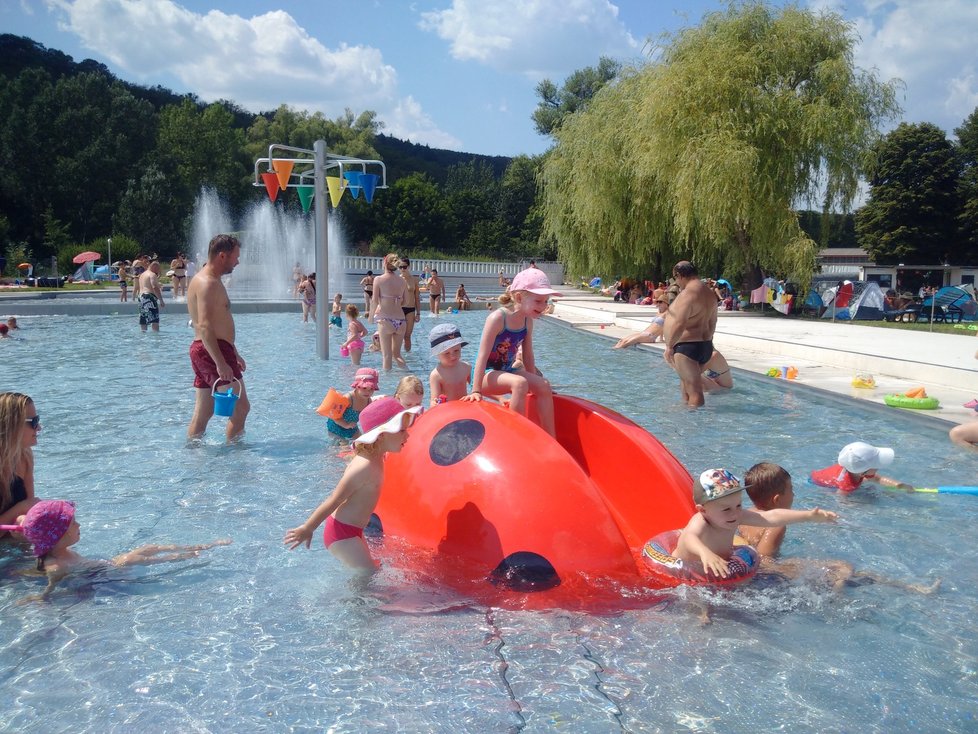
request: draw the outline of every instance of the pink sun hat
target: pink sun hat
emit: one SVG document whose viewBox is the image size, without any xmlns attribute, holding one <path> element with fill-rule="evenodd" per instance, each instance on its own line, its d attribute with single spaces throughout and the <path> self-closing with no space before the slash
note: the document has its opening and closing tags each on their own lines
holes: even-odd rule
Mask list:
<svg viewBox="0 0 978 734">
<path fill-rule="evenodd" d="M 379 373 L 374 368 L 359 368 L 355 374 L 351 387 L 355 388 L 362 387 L 371 387 L 375 390 L 379 388 Z"/>
<path fill-rule="evenodd" d="M 508 289 L 510 292 L 525 291 L 538 295 L 551 295 L 562 296 L 562 293 L 551 288 L 549 280 L 545 273 L 537 268 L 528 268 L 518 273 L 513 279 Z"/>
<path fill-rule="evenodd" d="M 383 433 L 396 433 L 406 429 L 412 424 L 415 418 L 422 410 L 421 406 L 406 408 L 394 397 L 385 397 L 371 402 L 360 415 L 359 424 L 362 434 L 353 441 L 353 445 L 362 444 L 374 444 Z"/>
<path fill-rule="evenodd" d="M 4 530 L 22 533 L 28 541 L 32 543 L 34 556 L 40 557 L 49 553 L 69 529 L 75 513 L 75 506 L 73 502 L 61 500 L 49 500 L 38 502 L 30 508 L 26 514 L 22 525 L 0 525 L 0 530 Z"/>
</svg>

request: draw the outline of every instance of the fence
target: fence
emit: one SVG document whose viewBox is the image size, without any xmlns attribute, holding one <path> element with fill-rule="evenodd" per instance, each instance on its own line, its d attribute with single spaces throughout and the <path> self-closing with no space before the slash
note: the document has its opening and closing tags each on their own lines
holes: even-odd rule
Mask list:
<svg viewBox="0 0 978 734">
<path fill-rule="evenodd" d="M 521 261 L 517 263 L 462 260 L 436 260 L 411 258 L 411 273 L 420 274 L 426 268 L 436 270 L 442 278 L 498 279 L 500 272 L 510 280 L 515 274 L 529 266 L 529 261 Z M 348 274 L 365 275 L 369 269 L 376 275 L 384 272 L 384 263 L 381 257 L 350 255 L 343 257 L 343 271 Z M 535 266 L 545 272 L 552 284 L 562 284 L 564 280 L 564 266 L 558 262 L 537 262 Z"/>
</svg>

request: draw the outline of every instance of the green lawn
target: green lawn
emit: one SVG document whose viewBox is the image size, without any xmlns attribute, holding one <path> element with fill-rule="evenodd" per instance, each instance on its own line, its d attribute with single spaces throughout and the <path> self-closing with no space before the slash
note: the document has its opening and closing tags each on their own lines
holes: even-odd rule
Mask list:
<svg viewBox="0 0 978 734">
<path fill-rule="evenodd" d="M 841 326 L 853 325 L 912 331 L 920 331 L 951 334 L 972 337 L 978 335 L 978 322 L 963 322 L 959 324 L 948 324 L 941 322 L 931 324 L 927 322 L 916 322 L 912 323 L 880 321 L 859 321 L 837 320 L 835 323 Z M 766 310 L 764 315 L 770 318 L 785 318 L 782 314 Z M 791 317 L 813 321 L 828 321 L 828 319 L 817 319 L 807 316 Z"/>
</svg>

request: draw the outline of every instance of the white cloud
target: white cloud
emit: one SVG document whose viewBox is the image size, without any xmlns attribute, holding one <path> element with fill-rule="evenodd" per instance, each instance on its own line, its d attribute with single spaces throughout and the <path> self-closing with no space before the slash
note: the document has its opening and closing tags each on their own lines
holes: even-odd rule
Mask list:
<svg viewBox="0 0 978 734">
<path fill-rule="evenodd" d="M 856 52 L 856 63 L 863 68 L 876 69 L 884 80 L 899 78 L 907 85 L 900 101 L 904 109 L 904 120 L 911 122 L 932 122 L 951 134 L 978 105 L 978 52 L 975 47 L 978 36 L 978 2 L 970 0 L 865 0 L 843 4 L 837 0 L 822 0 L 811 5 L 835 10 L 854 22 L 862 41 Z"/>
<path fill-rule="evenodd" d="M 214 10 L 202 15 L 191 11 L 170 0 L 46 0 L 48 6 L 61 12 L 61 28 L 78 36 L 83 44 L 138 79 L 156 84 L 163 73 L 175 78 L 206 102 L 226 98 L 251 111 L 272 110 L 283 104 L 335 117 L 349 107 L 357 112 L 372 108 L 387 126 L 387 132 L 400 136 L 410 129 L 413 141 L 436 145 L 456 140 L 442 131 L 411 97 L 399 98 L 397 72 L 375 47 L 344 45 L 331 50 L 310 35 L 285 11 L 272 11 L 249 18 Z"/>
<path fill-rule="evenodd" d="M 436 32 L 439 37 L 449 42 L 452 56 L 460 61 L 475 61 L 501 71 L 521 73 L 529 78 L 562 77 L 577 69 L 595 64 L 601 54 L 617 58 L 637 56 L 642 48 L 618 18 L 618 8 L 607 0 L 495 0 L 491 3 L 480 0 L 453 0 L 451 7 L 445 10 L 422 13 L 421 28 Z"/>
<path fill-rule="evenodd" d="M 453 136 L 438 129 L 434 122 L 423 111 L 418 103 L 410 95 L 398 101 L 397 105 L 388 113 L 385 119 L 387 126 L 386 132 L 398 138 L 439 148 L 462 150 L 462 142 Z"/>
</svg>

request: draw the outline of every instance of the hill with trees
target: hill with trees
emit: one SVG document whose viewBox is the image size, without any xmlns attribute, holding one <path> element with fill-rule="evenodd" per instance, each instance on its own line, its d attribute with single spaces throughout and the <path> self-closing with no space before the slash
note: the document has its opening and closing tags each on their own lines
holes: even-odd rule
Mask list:
<svg viewBox="0 0 978 734">
<path fill-rule="evenodd" d="M 388 187 L 370 207 L 360 200 L 344 204 L 343 221 L 353 242 L 364 252 L 384 253 L 390 246 L 412 256 L 542 257 L 538 219 L 534 213 L 536 159 L 514 159 L 437 149 L 384 135 L 373 111 L 348 111 L 334 119 L 284 106 L 254 114 L 227 99 L 205 105 L 194 95 L 180 95 L 160 86 L 140 86 L 116 78 L 104 65 L 89 59 L 80 62 L 27 38 L 0 34 L 0 159 L 6 174 L 0 182 L 0 251 L 7 254 L 8 268 L 21 261 L 43 261 L 56 254 L 62 265 L 83 248 L 104 252 L 106 238 L 113 237 L 113 256 L 128 259 L 145 250 L 166 258 L 186 247 L 195 198 L 203 187 L 214 188 L 237 214 L 265 193 L 252 185 L 254 163 L 273 142 L 310 149 L 317 138 L 325 140 L 329 149 L 351 156 L 382 159 L 388 168 Z"/>
</svg>

